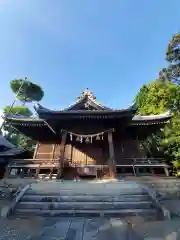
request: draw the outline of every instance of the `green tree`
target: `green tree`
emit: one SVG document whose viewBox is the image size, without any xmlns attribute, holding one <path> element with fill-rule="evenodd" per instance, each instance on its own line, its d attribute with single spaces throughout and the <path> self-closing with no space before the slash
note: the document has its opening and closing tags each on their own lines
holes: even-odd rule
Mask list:
<svg viewBox="0 0 180 240">
<path fill-rule="evenodd" d="M 39 101 L 43 98 L 44 94 L 44 93 L 41 87 L 40 86 L 29 81 L 26 80 L 28 79 L 15 79 L 10 82 L 10 86 L 12 90 L 17 96 L 18 99 L 24 103 L 27 102 Z"/>
<path fill-rule="evenodd" d="M 179 111 L 180 101 L 180 86 L 175 84 L 168 80 L 164 81 L 162 78 L 143 86 L 138 93 L 135 98 L 135 103 L 137 107 L 138 114 L 146 114 L 146 115 L 163 113 L 170 109 L 172 113 L 172 117 L 171 122 L 167 125 L 160 131 L 154 134 L 147 139 L 145 139 L 144 143 L 145 149 L 150 149 L 152 155 L 157 155 L 157 152 L 164 155 L 169 162 L 180 161 L 180 115 Z"/>
<path fill-rule="evenodd" d="M 12 106 L 7 106 L 3 109 L 3 113 L 6 115 L 7 114 L 19 114 L 23 116 L 28 117 L 32 116 L 32 113 L 28 107 L 24 106 L 18 106 L 10 107 Z"/>
<path fill-rule="evenodd" d="M 168 61 L 169 65 L 167 69 L 167 78 L 168 78 L 178 84 L 180 84 L 180 33 L 174 35 L 170 41 L 167 48 L 166 55 L 166 60 Z"/>
<path fill-rule="evenodd" d="M 39 101 L 43 98 L 44 94 L 44 93 L 41 87 L 29 81 L 28 82 L 26 77 L 25 79 L 15 79 L 10 82 L 10 86 L 12 90 L 16 95 L 16 99 L 20 100 L 24 104 L 27 102 Z M 33 149 L 35 142 L 17 131 L 17 130 L 13 128 L 8 124 L 7 125 L 6 120 L 3 125 L 3 129 L 5 132 L 5 137 L 11 142 L 17 146 L 25 148 L 30 151 Z M 4 109 L 4 115 L 13 114 L 17 114 L 25 117 L 29 117 L 32 116 L 32 113 L 28 107 L 24 106 L 14 106 L 15 100 L 11 106 L 6 106 Z"/>
<path fill-rule="evenodd" d="M 3 128 L 4 132 L 5 130 L 5 135 L 4 133 L 5 138 L 13 144 L 19 147 L 22 147 L 31 152 L 32 151 L 35 144 L 35 141 L 27 137 L 20 133 L 15 129 L 11 127 L 8 123 L 5 122 Z M 4 115 L 5 116 L 9 114 L 18 114 L 25 117 L 29 117 L 32 116 L 32 113 L 28 107 L 24 106 L 13 106 L 15 107 L 10 106 L 6 106 L 3 111 Z"/>
<path fill-rule="evenodd" d="M 154 81 L 153 80 L 150 84 L 144 85 L 142 86 L 139 92 L 136 96 L 135 99 L 135 105 L 136 103 L 138 113 L 142 115 L 145 114 L 145 115 L 156 114 L 164 113 L 166 111 L 170 110 L 174 111 L 178 111 L 180 108 L 179 109 L 180 103 L 180 86 L 178 86 L 174 84 L 170 81 L 163 81 L 162 79 L 158 79 Z"/>
<path fill-rule="evenodd" d="M 3 110 L 3 115 L 5 116 L 10 114 L 15 115 L 20 115 L 25 117 L 29 117 L 32 116 L 32 113 L 28 107 L 24 106 L 13 106 L 15 107 L 10 106 L 6 106 Z M 3 125 L 3 130 L 8 132 L 8 134 L 9 134 L 16 132 L 17 134 L 17 131 L 13 129 L 10 125 L 6 123 L 6 120 Z"/>
</svg>

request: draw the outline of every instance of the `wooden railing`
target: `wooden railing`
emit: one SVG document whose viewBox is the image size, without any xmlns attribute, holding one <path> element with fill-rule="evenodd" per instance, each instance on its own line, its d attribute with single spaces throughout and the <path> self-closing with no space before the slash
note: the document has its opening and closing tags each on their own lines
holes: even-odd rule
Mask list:
<svg viewBox="0 0 180 240">
<path fill-rule="evenodd" d="M 22 165 L 20 164 L 24 165 L 35 164 L 41 164 L 39 165 L 44 164 L 58 164 L 59 162 L 59 160 L 57 159 L 18 159 L 11 161 L 9 164 L 9 166 L 14 165 L 14 166 L 17 165 Z"/>
<path fill-rule="evenodd" d="M 155 165 L 166 165 L 165 160 L 161 158 L 123 158 L 122 164 L 120 160 L 118 165 L 126 165 L 126 160 L 128 161 L 127 165 L 137 166 L 138 165 L 150 165 L 148 166 Z M 16 159 L 9 163 L 9 167 L 13 166 L 34 164 L 43 165 L 56 165 L 56 167 L 59 163 L 59 159 Z M 69 159 L 65 159 L 64 162 L 64 164 L 68 163 L 69 165 L 76 166 L 85 166 L 82 164 L 78 164 L 74 163 L 74 165 Z M 108 162 L 106 161 L 105 160 L 104 165 L 108 165 Z"/>
<path fill-rule="evenodd" d="M 133 166 L 134 165 L 162 165 L 166 164 L 165 160 L 162 158 L 131 158 Z"/>
</svg>

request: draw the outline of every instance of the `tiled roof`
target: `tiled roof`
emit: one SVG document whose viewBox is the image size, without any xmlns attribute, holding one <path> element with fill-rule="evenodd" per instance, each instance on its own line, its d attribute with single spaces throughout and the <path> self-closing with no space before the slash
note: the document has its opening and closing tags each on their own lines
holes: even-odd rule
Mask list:
<svg viewBox="0 0 180 240">
<path fill-rule="evenodd" d="M 142 121 L 155 120 L 159 120 L 169 118 L 171 117 L 171 115 L 169 111 L 167 112 L 162 114 L 152 115 L 135 115 L 132 120 L 135 121 Z"/>
<path fill-rule="evenodd" d="M 8 150 L 0 151 L 0 157 L 5 156 L 11 156 L 19 154 L 25 151 L 23 148 L 18 148 L 16 147 L 12 144 L 6 139 L 1 135 L 0 138 L 0 144 L 1 146 L 5 146 L 7 149 Z"/>
</svg>

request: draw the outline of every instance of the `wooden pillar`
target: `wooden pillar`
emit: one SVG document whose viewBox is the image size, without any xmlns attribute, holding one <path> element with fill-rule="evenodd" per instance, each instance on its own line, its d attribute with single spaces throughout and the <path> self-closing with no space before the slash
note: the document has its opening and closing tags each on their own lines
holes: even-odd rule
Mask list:
<svg viewBox="0 0 180 240">
<path fill-rule="evenodd" d="M 151 167 L 151 171 L 152 175 L 155 175 L 155 172 L 153 167 Z"/>
<path fill-rule="evenodd" d="M 56 145 L 57 144 L 53 144 L 52 149 L 52 160 L 51 158 L 52 162 L 54 162 L 55 149 Z"/>
<path fill-rule="evenodd" d="M 165 174 L 168 178 L 169 174 L 169 171 L 167 167 L 164 167 Z"/>
<path fill-rule="evenodd" d="M 12 167 L 6 166 L 4 176 L 4 178 L 6 178 L 10 177 L 11 168 Z"/>
<path fill-rule="evenodd" d="M 38 143 L 37 142 L 34 152 L 33 159 L 35 159 L 37 155 L 38 149 L 40 144 Z"/>
<path fill-rule="evenodd" d="M 115 178 L 116 176 L 116 166 L 114 152 L 114 147 L 113 142 L 112 131 L 111 131 L 109 132 L 108 133 L 109 152 L 109 157 L 108 161 L 109 169 L 109 174 L 111 178 Z"/>
<path fill-rule="evenodd" d="M 36 178 L 38 178 L 40 170 L 40 163 L 39 165 L 36 169 L 35 179 Z"/>
<path fill-rule="evenodd" d="M 60 147 L 60 153 L 59 164 L 59 168 L 57 174 L 57 179 L 60 179 L 62 176 L 62 172 L 64 165 L 64 153 L 66 140 L 67 136 L 67 132 L 64 132 L 62 135 L 62 137 Z"/>
<path fill-rule="evenodd" d="M 53 167 L 51 167 L 50 170 L 49 179 L 53 178 L 52 177 L 53 171 Z"/>
</svg>

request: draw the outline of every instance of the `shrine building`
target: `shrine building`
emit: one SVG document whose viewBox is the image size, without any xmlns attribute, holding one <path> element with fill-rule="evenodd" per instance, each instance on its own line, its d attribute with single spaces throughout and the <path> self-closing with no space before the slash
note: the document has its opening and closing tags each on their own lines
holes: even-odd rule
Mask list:
<svg viewBox="0 0 180 240">
<path fill-rule="evenodd" d="M 97 102 L 94 94 L 87 89 L 85 89 L 74 104 L 62 110 L 50 110 L 38 104 L 34 107 L 38 117 L 24 117 L 17 115 L 7 115 L 5 119 L 14 128 L 18 130 L 25 135 L 37 141 L 34 153 L 33 159 L 17 159 L 11 162 L 8 166 L 8 170 L 9 174 L 16 169 L 16 174 L 21 174 L 21 176 L 33 177 L 37 178 L 44 174 L 49 179 L 59 178 L 66 179 L 114 178 L 130 174 L 135 176 L 160 174 L 168 175 L 168 166 L 162 158 L 149 158 L 142 144 L 142 140 L 164 127 L 169 121 L 171 117 L 169 113 L 157 115 L 143 116 L 136 115 L 136 110 L 134 106 L 124 109 L 113 109 L 105 106 Z"/>
</svg>

